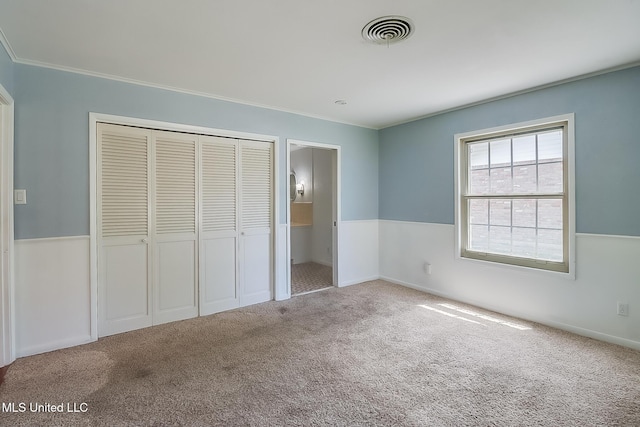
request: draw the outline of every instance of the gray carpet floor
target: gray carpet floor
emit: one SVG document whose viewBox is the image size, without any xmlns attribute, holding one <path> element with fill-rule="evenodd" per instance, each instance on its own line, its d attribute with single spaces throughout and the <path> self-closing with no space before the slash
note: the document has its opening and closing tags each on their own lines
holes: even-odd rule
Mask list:
<svg viewBox="0 0 640 427">
<path fill-rule="evenodd" d="M 90 344 L 17 360 L 8 372 L 0 393 L 2 403 L 86 404 L 84 413 L 30 413 L 0 413 L 0 426 L 60 425 L 115 426 L 282 426 L 372 426 L 640 426 L 640 352 L 594 340 L 457 303 L 377 280 L 340 289 L 334 288 L 281 302 L 271 302 L 213 315 L 112 336 Z"/>
</svg>

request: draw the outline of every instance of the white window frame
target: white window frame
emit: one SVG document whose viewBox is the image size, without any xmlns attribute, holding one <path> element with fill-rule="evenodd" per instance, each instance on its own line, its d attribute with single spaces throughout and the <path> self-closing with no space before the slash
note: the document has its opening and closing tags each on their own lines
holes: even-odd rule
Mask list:
<svg viewBox="0 0 640 427">
<path fill-rule="evenodd" d="M 458 134 L 454 135 L 455 169 L 455 245 L 456 259 L 461 260 L 485 263 L 558 275 L 575 280 L 575 138 L 574 113 L 523 122 Z M 556 263 L 537 261 L 533 259 L 481 253 L 467 250 L 465 239 L 467 235 L 468 219 L 466 210 L 467 173 L 466 146 L 469 142 L 500 137 L 529 131 L 533 132 L 544 129 L 559 126 L 565 127 L 565 140 L 563 145 L 564 167 L 564 186 L 563 211 L 566 212 L 563 225 L 564 233 L 564 259 L 562 263 Z M 508 200 L 509 195 L 499 197 Z"/>
</svg>

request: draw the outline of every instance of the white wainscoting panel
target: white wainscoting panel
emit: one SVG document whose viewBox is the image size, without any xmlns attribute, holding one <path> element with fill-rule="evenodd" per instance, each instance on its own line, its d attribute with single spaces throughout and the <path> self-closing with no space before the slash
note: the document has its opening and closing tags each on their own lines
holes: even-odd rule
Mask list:
<svg viewBox="0 0 640 427">
<path fill-rule="evenodd" d="M 380 220 L 380 276 L 384 279 L 438 295 L 609 342 L 640 349 L 640 238 L 634 237 L 580 234 L 576 235 L 576 280 L 571 280 L 552 273 L 497 265 L 488 262 L 459 259 L 454 252 L 454 225 L 448 225 Z M 616 310 L 618 301 L 629 304 L 629 316 L 618 316 Z M 424 267 L 425 261 L 431 265 L 431 274 L 427 274 Z"/>
<path fill-rule="evenodd" d="M 17 356 L 21 357 L 86 343 L 92 341 L 91 332 L 89 250 L 89 236 L 72 237 L 19 240 L 15 241 L 15 273 L 16 340 Z"/>
<path fill-rule="evenodd" d="M 338 250 L 339 286 L 341 287 L 379 278 L 378 257 L 379 244 L 378 233 L 378 220 L 359 220 L 355 221 L 340 221 L 340 233 Z"/>
</svg>

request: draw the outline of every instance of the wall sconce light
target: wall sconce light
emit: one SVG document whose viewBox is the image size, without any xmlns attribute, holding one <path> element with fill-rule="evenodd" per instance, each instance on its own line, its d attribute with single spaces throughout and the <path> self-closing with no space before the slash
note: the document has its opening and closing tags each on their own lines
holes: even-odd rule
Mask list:
<svg viewBox="0 0 640 427">
<path fill-rule="evenodd" d="M 296 184 L 296 189 L 298 193 L 302 196 L 304 195 L 304 181 L 300 181 L 300 182 Z"/>
</svg>

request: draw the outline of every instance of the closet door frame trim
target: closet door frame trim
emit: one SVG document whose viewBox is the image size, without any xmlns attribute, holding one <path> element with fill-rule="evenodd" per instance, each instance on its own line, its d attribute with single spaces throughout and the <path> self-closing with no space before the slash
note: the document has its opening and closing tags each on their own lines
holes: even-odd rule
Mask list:
<svg viewBox="0 0 640 427">
<path fill-rule="evenodd" d="M 271 249 L 274 258 L 273 273 L 273 290 L 275 299 L 278 299 L 278 284 L 282 278 L 278 277 L 278 267 L 283 261 L 282 256 L 277 249 L 277 243 L 279 239 L 279 212 L 280 188 L 279 181 L 280 169 L 279 165 L 280 155 L 280 142 L 277 136 L 234 131 L 190 125 L 90 112 L 89 117 L 89 168 L 90 190 L 90 204 L 89 208 L 90 220 L 90 297 L 91 340 L 98 340 L 98 260 L 97 193 L 97 123 L 107 123 L 117 125 L 132 126 L 156 130 L 161 130 L 248 140 L 263 141 L 273 143 L 273 213 L 272 224 L 273 236 Z"/>
</svg>

